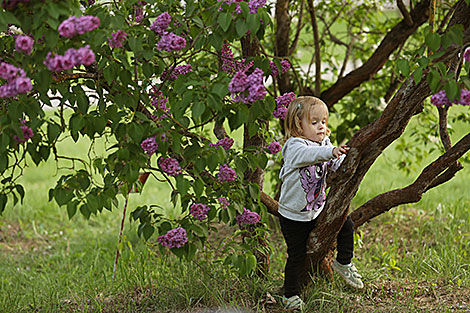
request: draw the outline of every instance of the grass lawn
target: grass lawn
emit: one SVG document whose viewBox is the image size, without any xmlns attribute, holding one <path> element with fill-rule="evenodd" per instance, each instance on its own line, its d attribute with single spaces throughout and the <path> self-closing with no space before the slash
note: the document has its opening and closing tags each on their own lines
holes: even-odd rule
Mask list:
<svg viewBox="0 0 470 313">
<path fill-rule="evenodd" d="M 147 244 L 136 236 L 136 225 L 126 219 L 124 236 L 116 279 L 112 280 L 112 274 L 123 204 L 112 212 L 107 211 L 88 220 L 78 215 L 69 221 L 65 208 L 58 208 L 54 202 L 48 202 L 48 190 L 57 178 L 56 164 L 51 160 L 37 168 L 27 168 L 21 180 L 27 190 L 24 203 L 8 207 L 0 219 L 0 312 L 132 312 L 139 311 L 162 312 L 207 312 L 222 307 L 231 312 L 285 312 L 278 303 L 285 259 L 285 248 L 277 221 L 273 219 L 270 240 L 273 249 L 270 272 L 267 278 L 241 277 L 217 263 L 208 263 L 206 259 L 215 253 L 210 249 L 203 250 L 195 262 L 178 261 L 172 254 L 161 255 L 152 240 Z M 357 235 L 355 262 L 364 277 L 366 288 L 362 291 L 351 290 L 337 277 L 332 281 L 317 279 L 304 291 L 308 312 L 464 312 L 470 310 L 470 198 L 468 193 L 469 169 L 463 169 L 453 180 L 438 188 L 427 193 L 418 204 L 398 207 L 363 226 Z M 392 148 L 386 150 L 367 175 L 353 203 L 355 208 L 378 193 L 404 186 L 413 181 L 418 172 L 414 171 L 408 176 L 394 166 L 400 155 Z M 158 203 L 170 208 L 168 187 L 150 179 L 141 195 L 130 195 L 129 211 L 141 203 Z M 65 140 L 59 148 L 87 152 L 87 142 L 84 138 L 77 143 Z M 465 131 L 465 124 L 455 126 L 454 143 Z M 229 237 L 233 229 L 222 227 L 216 238 Z"/>
</svg>

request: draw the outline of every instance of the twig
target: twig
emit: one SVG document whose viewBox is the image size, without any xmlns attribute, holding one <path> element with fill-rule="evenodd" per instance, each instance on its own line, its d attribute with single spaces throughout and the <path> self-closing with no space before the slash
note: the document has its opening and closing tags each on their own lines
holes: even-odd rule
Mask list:
<svg viewBox="0 0 470 313">
<path fill-rule="evenodd" d="M 315 52 L 315 86 L 314 95 L 318 97 L 321 92 L 321 60 L 320 49 L 319 38 L 318 27 L 313 0 L 308 0 L 308 4 L 311 21 L 313 32 Z"/>
<path fill-rule="evenodd" d="M 114 280 L 118 262 L 119 256 L 120 255 L 119 251 L 119 247 L 121 243 L 122 239 L 123 228 L 124 226 L 125 218 L 127 207 L 129 195 L 129 192 L 128 192 L 125 198 L 125 202 L 123 212 L 123 218 L 122 216 L 120 231 L 118 239 L 118 243 L 116 251 L 116 255 L 114 264 L 113 271 L 112 280 Z"/>
<path fill-rule="evenodd" d="M 404 20 L 405 21 L 407 25 L 411 26 L 413 25 L 413 21 L 411 16 L 402 0 L 397 0 L 397 5 L 399 9 L 403 16 Z"/>
<path fill-rule="evenodd" d="M 292 43 L 288 50 L 288 55 L 292 55 L 297 45 L 299 37 L 300 37 L 300 33 L 303 27 L 302 24 L 303 17 L 304 1 L 302 0 L 300 6 L 301 4 L 296 31 L 293 42 Z"/>
</svg>

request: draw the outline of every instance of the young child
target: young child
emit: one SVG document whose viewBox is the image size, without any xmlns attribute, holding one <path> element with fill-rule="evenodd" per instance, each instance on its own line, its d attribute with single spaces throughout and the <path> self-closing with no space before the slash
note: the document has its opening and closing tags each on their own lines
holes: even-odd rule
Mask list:
<svg viewBox="0 0 470 313">
<path fill-rule="evenodd" d="M 283 303 L 288 308 L 301 309 L 304 303 L 299 296 L 300 292 L 299 276 L 305 263 L 307 239 L 310 233 L 315 226 L 317 217 L 325 206 L 326 175 L 328 170 L 337 170 L 349 149 L 345 144 L 339 147 L 333 146 L 328 137 L 330 131 L 327 126 L 328 122 L 328 109 L 325 103 L 313 96 L 299 97 L 290 103 L 286 114 L 285 123 L 286 140 L 282 150 L 284 164 L 280 172 L 280 177 L 282 184 L 279 205 L 280 223 L 282 232 L 286 242 L 288 256 L 285 271 L 284 292 Z M 353 233 L 353 221 L 348 217 L 337 237 L 337 257 L 333 264 L 333 269 L 343 277 L 348 284 L 356 288 L 363 288 L 361 277 L 355 266 L 351 264 L 354 244 Z"/>
</svg>

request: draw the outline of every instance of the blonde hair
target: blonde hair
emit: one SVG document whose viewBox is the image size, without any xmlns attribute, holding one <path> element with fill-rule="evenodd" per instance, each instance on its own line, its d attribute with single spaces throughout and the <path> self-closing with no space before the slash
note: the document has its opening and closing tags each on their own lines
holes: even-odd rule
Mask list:
<svg viewBox="0 0 470 313">
<path fill-rule="evenodd" d="M 329 114 L 327 105 L 323 101 L 318 98 L 311 96 L 301 96 L 293 100 L 290 104 L 289 104 L 284 122 L 285 134 L 285 141 L 291 137 L 300 137 L 305 138 L 302 134 L 303 132 L 301 124 L 301 120 L 306 116 L 310 121 L 313 114 L 322 110 L 326 116 L 326 135 L 329 136 L 331 132 L 329 128 L 327 127 L 328 123 Z"/>
</svg>

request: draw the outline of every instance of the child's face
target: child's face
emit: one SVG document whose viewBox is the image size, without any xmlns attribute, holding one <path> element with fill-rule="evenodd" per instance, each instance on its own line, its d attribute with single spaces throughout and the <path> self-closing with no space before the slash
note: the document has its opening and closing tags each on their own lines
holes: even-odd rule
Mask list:
<svg viewBox="0 0 470 313">
<path fill-rule="evenodd" d="M 325 111 L 321 110 L 313 110 L 310 114 L 310 119 L 307 113 L 301 121 L 302 131 L 303 131 L 302 135 L 311 140 L 316 142 L 320 142 L 324 139 L 326 135 L 327 125 L 327 116 Z"/>
</svg>

